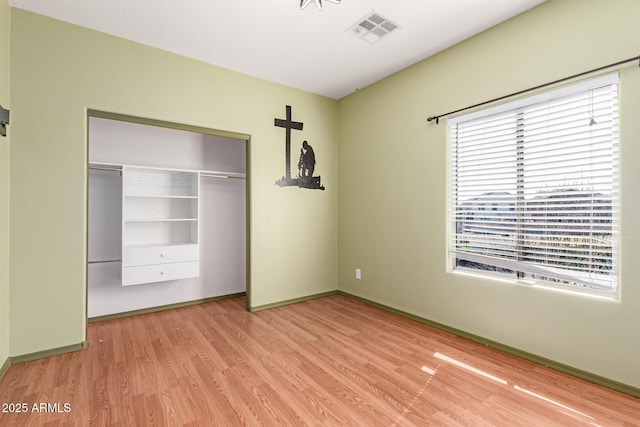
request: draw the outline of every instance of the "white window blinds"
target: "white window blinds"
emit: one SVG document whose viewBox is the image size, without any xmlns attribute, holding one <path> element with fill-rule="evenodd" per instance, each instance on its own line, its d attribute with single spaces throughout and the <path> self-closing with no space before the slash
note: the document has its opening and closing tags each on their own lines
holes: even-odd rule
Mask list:
<svg viewBox="0 0 640 427">
<path fill-rule="evenodd" d="M 536 283 L 599 294 L 617 295 L 618 189 L 618 120 L 617 75 L 610 75 L 449 120 L 451 136 L 452 239 L 450 245 L 455 268 L 464 268 L 512 276 L 527 283 Z"/>
</svg>

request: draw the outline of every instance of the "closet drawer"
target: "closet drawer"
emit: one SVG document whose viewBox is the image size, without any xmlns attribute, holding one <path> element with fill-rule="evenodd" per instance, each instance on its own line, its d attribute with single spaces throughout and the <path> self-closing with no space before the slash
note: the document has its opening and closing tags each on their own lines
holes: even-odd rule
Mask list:
<svg viewBox="0 0 640 427">
<path fill-rule="evenodd" d="M 123 247 L 122 267 L 140 266 L 169 263 L 176 263 L 188 261 L 195 261 L 199 260 L 199 245 L 195 244 L 189 244 L 185 245 L 179 245 L 147 247 Z"/>
<path fill-rule="evenodd" d="M 170 263 L 164 264 L 129 267 L 122 267 L 122 284 L 123 286 L 180 279 L 199 276 L 199 261 L 189 261 L 191 262 Z"/>
</svg>

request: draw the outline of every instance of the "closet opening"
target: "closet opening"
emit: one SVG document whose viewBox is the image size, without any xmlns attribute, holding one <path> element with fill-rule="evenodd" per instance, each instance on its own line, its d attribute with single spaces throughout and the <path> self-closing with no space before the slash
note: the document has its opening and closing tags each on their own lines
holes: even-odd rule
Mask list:
<svg viewBox="0 0 640 427">
<path fill-rule="evenodd" d="M 245 295 L 249 305 L 248 266 L 249 251 L 247 174 L 249 135 L 90 110 L 87 118 L 88 139 L 87 318 L 89 322 Z"/>
</svg>

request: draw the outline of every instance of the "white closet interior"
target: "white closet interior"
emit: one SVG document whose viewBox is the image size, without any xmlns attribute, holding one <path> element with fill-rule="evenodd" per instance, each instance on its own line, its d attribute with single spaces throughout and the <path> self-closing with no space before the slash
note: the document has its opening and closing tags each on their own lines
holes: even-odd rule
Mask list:
<svg viewBox="0 0 640 427">
<path fill-rule="evenodd" d="M 89 318 L 239 293 L 246 292 L 246 141 L 201 133 L 98 117 L 89 117 L 89 157 L 88 314 Z"/>
</svg>

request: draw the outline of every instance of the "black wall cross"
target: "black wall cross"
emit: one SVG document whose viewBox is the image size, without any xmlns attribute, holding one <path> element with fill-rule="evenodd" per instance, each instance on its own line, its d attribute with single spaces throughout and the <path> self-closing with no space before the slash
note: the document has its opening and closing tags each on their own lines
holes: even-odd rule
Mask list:
<svg viewBox="0 0 640 427">
<path fill-rule="evenodd" d="M 291 106 L 287 105 L 286 108 L 286 119 L 282 119 L 274 118 L 274 125 L 278 127 L 286 128 L 285 163 L 285 177 L 287 181 L 291 180 L 291 156 L 290 152 L 291 148 L 291 130 L 293 129 L 302 131 L 303 127 L 303 122 L 296 122 L 292 121 L 291 114 Z"/>
<path fill-rule="evenodd" d="M 291 106 L 286 105 L 286 119 L 274 118 L 274 126 L 286 129 L 285 150 L 285 176 L 276 181 L 276 185 L 283 187 L 292 186 L 303 188 L 324 190 L 325 188 L 321 183 L 321 176 L 313 176 L 316 162 L 315 152 L 307 140 L 303 141 L 298 164 L 298 176 L 292 179 L 291 172 L 291 130 L 298 130 L 302 131 L 304 123 L 292 121 L 292 117 Z"/>
</svg>

